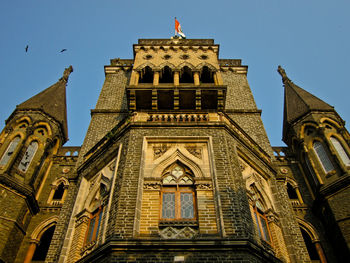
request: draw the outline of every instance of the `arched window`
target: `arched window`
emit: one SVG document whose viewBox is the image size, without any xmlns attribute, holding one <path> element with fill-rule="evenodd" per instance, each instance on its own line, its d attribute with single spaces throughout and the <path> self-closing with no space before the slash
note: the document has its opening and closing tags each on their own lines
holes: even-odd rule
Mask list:
<svg viewBox="0 0 350 263">
<path fill-rule="evenodd" d="M 257 231 L 260 237 L 261 238 L 266 241 L 266 242 L 271 243 L 271 236 L 268 224 L 267 219 L 264 212 L 263 211 L 263 207 L 259 201 L 256 201 L 256 203 L 253 209 L 254 220 L 257 228 Z"/>
<path fill-rule="evenodd" d="M 188 66 L 184 66 L 181 70 L 180 81 L 179 79 L 180 83 L 194 83 L 194 80 L 192 71 Z"/>
<path fill-rule="evenodd" d="M 52 238 L 54 233 L 55 227 L 55 225 L 46 230 L 42 235 L 40 239 L 40 243 L 39 244 L 36 248 L 33 256 L 31 262 L 44 262 L 47 255 Z"/>
<path fill-rule="evenodd" d="M 11 142 L 6 150 L 3 155 L 0 161 L 0 166 L 3 166 L 7 164 L 10 159 L 12 155 L 16 149 L 20 141 L 20 136 L 16 136 Z"/>
<path fill-rule="evenodd" d="M 201 83 L 214 83 L 214 79 L 213 77 L 214 73 L 206 66 L 205 65 L 202 69 L 201 73 L 200 78 Z"/>
<path fill-rule="evenodd" d="M 38 144 L 36 141 L 32 141 L 29 145 L 26 151 L 25 152 L 23 157 L 19 164 L 18 169 L 23 172 L 26 172 L 38 148 Z"/>
<path fill-rule="evenodd" d="M 52 199 L 55 200 L 61 200 L 63 196 L 65 189 L 64 184 L 63 183 L 59 184 L 59 185 L 55 191 L 55 192 Z"/>
<path fill-rule="evenodd" d="M 313 148 L 318 158 L 318 159 L 322 166 L 326 174 L 327 173 L 331 171 L 334 170 L 334 167 L 326 152 L 326 151 L 322 143 L 318 141 L 315 141 L 313 144 Z"/>
<path fill-rule="evenodd" d="M 316 187 L 319 186 L 320 183 L 314 170 L 308 157 L 306 156 L 308 155 L 304 155 L 304 157 L 305 163 L 309 172 L 310 173 L 314 183 Z"/>
<path fill-rule="evenodd" d="M 153 78 L 154 74 L 152 69 L 148 66 L 147 66 L 141 71 L 141 75 L 140 78 L 139 83 L 153 83 Z"/>
<path fill-rule="evenodd" d="M 313 243 L 311 238 L 307 232 L 302 228 L 300 228 L 305 244 L 310 258 L 312 261 L 313 262 L 321 262 L 318 254 L 314 244 Z"/>
<path fill-rule="evenodd" d="M 348 155 L 342 145 L 338 139 L 332 136 L 331 138 L 330 136 L 330 140 L 332 144 L 336 150 L 340 157 L 342 161 L 346 166 L 350 166 L 350 159 Z"/>
<path fill-rule="evenodd" d="M 289 199 L 298 199 L 298 196 L 295 189 L 294 189 L 290 183 L 287 183 L 287 191 Z"/>
<path fill-rule="evenodd" d="M 173 73 L 170 67 L 169 66 L 165 66 L 162 70 L 160 75 L 159 82 L 160 83 L 173 83 Z"/>
<path fill-rule="evenodd" d="M 161 204 L 161 220 L 196 220 L 196 208 L 195 195 L 193 187 L 193 179 L 192 175 L 189 170 L 177 163 L 172 166 L 165 175 L 163 175 L 162 183 Z"/>
</svg>

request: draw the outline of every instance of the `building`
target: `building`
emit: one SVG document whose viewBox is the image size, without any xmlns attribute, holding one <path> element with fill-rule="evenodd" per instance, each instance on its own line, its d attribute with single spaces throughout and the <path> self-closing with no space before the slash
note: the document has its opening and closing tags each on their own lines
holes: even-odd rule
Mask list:
<svg viewBox="0 0 350 263">
<path fill-rule="evenodd" d="M 350 137 L 342 119 L 331 106 L 293 83 L 282 68 L 278 67 L 285 89 L 283 140 L 289 147 L 271 147 L 247 80 L 247 66 L 242 65 L 240 59 L 219 59 L 219 46 L 211 39 L 141 39 L 133 47 L 134 59 L 112 59 L 110 65 L 105 66 L 105 81 L 95 108 L 91 112 L 91 121 L 82 147 L 63 147 L 68 138 L 65 89 L 72 67 L 67 68 L 59 81 L 47 89 L 17 106 L 9 117 L 0 137 L 0 262 L 252 262 L 345 262 L 349 256 L 350 236 L 350 204 L 346 202 L 350 195 Z"/>
</svg>

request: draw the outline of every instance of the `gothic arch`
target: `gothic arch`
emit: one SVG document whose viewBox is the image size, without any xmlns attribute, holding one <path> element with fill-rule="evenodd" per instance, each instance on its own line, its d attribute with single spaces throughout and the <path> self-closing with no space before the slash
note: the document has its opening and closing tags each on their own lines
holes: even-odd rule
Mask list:
<svg viewBox="0 0 350 263">
<path fill-rule="evenodd" d="M 101 184 L 100 186 L 101 173 L 99 173 L 94 181 L 92 188 L 90 189 L 85 202 L 83 208 L 88 209 L 90 213 L 91 212 L 98 206 L 94 205 L 94 202 L 98 202 L 97 201 L 101 202 L 99 190 L 100 190 Z"/>
<path fill-rule="evenodd" d="M 34 230 L 31 235 L 31 239 L 35 241 L 40 241 L 41 237 L 46 230 L 53 226 L 57 224 L 58 220 L 58 216 L 53 216 L 40 223 Z"/>
<path fill-rule="evenodd" d="M 250 188 L 252 191 L 254 193 L 259 196 L 262 203 L 265 207 L 265 211 L 269 209 L 271 209 L 274 211 L 275 211 L 272 200 L 270 198 L 266 191 L 264 190 L 264 186 L 258 181 L 260 180 L 256 180 L 256 176 L 254 175 L 253 174 L 254 182 L 255 183 L 250 184 Z M 256 199 L 259 200 L 259 198 Z"/>
<path fill-rule="evenodd" d="M 186 61 L 184 62 L 183 62 L 176 67 L 180 70 L 186 66 L 192 70 L 192 71 L 196 69 L 194 65 Z"/>
<path fill-rule="evenodd" d="M 167 61 L 168 62 L 164 62 L 159 65 L 158 68 L 162 70 L 165 66 L 167 66 L 171 69 L 173 70 L 176 69 L 175 65 Z"/>
<path fill-rule="evenodd" d="M 56 187 L 60 185 L 62 182 L 64 185 L 65 186 L 69 186 L 69 182 L 66 177 L 63 176 L 55 180 L 52 184 L 52 186 Z"/>
<path fill-rule="evenodd" d="M 203 178 L 204 176 L 203 172 L 199 166 L 196 162 L 192 160 L 192 156 L 188 153 L 177 148 L 176 149 L 174 148 L 165 153 L 165 154 L 156 160 L 155 161 L 156 166 L 153 170 L 152 173 L 152 177 L 160 177 L 163 171 L 169 166 L 175 162 L 178 161 L 182 163 L 192 170 L 193 173 L 195 178 Z"/>
<path fill-rule="evenodd" d="M 208 63 L 209 62 L 203 62 L 201 63 L 194 68 L 199 71 L 201 71 L 202 70 L 204 66 L 208 67 L 211 71 L 216 72 L 219 70 L 214 66 L 213 65 Z"/>
<path fill-rule="evenodd" d="M 157 68 L 153 63 L 149 62 L 146 62 L 142 64 L 135 69 L 133 70 L 139 71 L 137 72 L 141 71 L 148 66 L 149 67 L 153 70 Z"/>
<path fill-rule="evenodd" d="M 52 129 L 50 125 L 48 123 L 40 121 L 41 122 L 38 122 L 34 124 L 34 128 L 35 130 L 38 129 L 42 128 L 46 129 L 47 133 L 51 138 L 52 134 Z"/>
<path fill-rule="evenodd" d="M 16 120 L 15 123 L 16 121 L 16 126 L 19 124 L 23 123 L 27 123 L 25 124 L 30 125 L 32 123 L 32 119 L 28 116 L 23 116 L 25 117 L 22 117 Z"/>
<path fill-rule="evenodd" d="M 301 228 L 306 231 L 314 243 L 320 240 L 316 230 L 311 224 L 302 219 L 298 218 L 297 217 L 297 221 L 300 227 Z"/>
<path fill-rule="evenodd" d="M 324 124 L 328 122 L 330 124 L 333 126 L 335 126 L 337 129 L 342 127 L 341 126 L 337 121 L 336 121 L 330 118 L 324 117 L 320 119 L 320 123 Z"/>
<path fill-rule="evenodd" d="M 317 123 L 309 122 L 305 123 L 300 127 L 300 137 L 301 139 L 305 138 L 305 132 L 308 127 L 313 127 L 311 128 L 317 129 Z"/>
</svg>

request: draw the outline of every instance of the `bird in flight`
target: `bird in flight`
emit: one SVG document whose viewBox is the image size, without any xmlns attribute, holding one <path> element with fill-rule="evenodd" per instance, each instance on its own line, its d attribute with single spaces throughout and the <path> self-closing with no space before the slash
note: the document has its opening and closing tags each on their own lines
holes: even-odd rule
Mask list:
<svg viewBox="0 0 350 263">
<path fill-rule="evenodd" d="M 67 49 L 63 49 L 59 52 L 61 53 L 67 51 Z"/>
<path fill-rule="evenodd" d="M 25 52 L 29 52 L 28 51 L 29 46 L 27 45 L 26 44 L 25 51 Z"/>
</svg>

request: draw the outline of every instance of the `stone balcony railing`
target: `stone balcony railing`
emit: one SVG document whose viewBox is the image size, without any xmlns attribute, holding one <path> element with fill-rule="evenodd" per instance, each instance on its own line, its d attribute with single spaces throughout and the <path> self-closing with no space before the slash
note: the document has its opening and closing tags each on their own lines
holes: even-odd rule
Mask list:
<svg viewBox="0 0 350 263">
<path fill-rule="evenodd" d="M 162 122 L 173 123 L 171 122 L 178 123 L 186 123 L 197 122 L 195 123 L 202 122 L 217 122 L 222 120 L 222 116 L 216 113 L 178 113 L 174 114 L 170 113 L 148 113 L 139 112 L 135 113 L 132 119 L 133 122 Z"/>
</svg>

